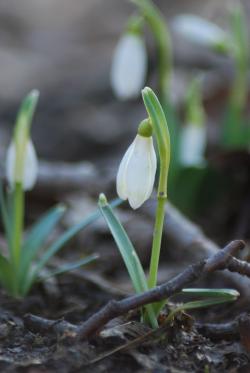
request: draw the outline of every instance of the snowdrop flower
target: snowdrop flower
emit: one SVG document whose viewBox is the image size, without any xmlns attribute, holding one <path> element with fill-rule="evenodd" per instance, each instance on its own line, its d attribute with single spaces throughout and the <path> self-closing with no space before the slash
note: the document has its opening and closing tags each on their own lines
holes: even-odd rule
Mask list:
<svg viewBox="0 0 250 373">
<path fill-rule="evenodd" d="M 138 33 L 127 32 L 126 34 L 122 36 L 117 45 L 113 58 L 111 70 L 111 85 L 115 94 L 119 99 L 124 100 L 137 97 L 144 85 L 147 67 L 147 54 L 145 44 L 140 34 Z"/>
<path fill-rule="evenodd" d="M 148 136 L 142 135 L 139 130 L 138 133 L 134 140 L 127 150 L 120 164 L 117 176 L 117 192 L 120 198 L 124 200 L 128 199 L 130 206 L 134 209 L 139 208 L 150 196 L 152 192 L 155 178 L 157 164 L 155 151 L 153 144 L 153 140 L 151 135 Z"/>
<path fill-rule="evenodd" d="M 6 163 L 6 177 L 9 184 L 13 189 L 14 184 L 18 182 L 22 184 L 24 190 L 28 190 L 32 189 L 36 181 L 38 172 L 38 162 L 35 149 L 31 140 L 28 140 L 25 146 L 23 162 L 21 169 L 16 167 L 16 154 L 17 154 L 15 141 L 12 141 L 7 150 Z"/>
<path fill-rule="evenodd" d="M 180 15 L 175 18 L 173 22 L 173 26 L 174 30 L 175 30 L 186 38 L 200 45 L 203 45 L 214 48 L 219 47 L 223 48 L 227 42 L 227 34 L 219 27 L 215 24 L 200 17 L 193 15 Z"/>
<path fill-rule="evenodd" d="M 180 161 L 183 166 L 200 166 L 204 161 L 204 153 L 206 145 L 206 133 L 205 126 L 190 124 L 185 126 L 182 130 L 180 141 Z"/>
<path fill-rule="evenodd" d="M 36 181 L 38 170 L 38 162 L 35 150 L 32 142 L 30 138 L 30 129 L 34 113 L 39 97 L 39 92 L 36 90 L 32 90 L 25 98 L 22 103 L 16 120 L 16 124 L 14 130 L 13 138 L 7 150 L 6 161 L 6 178 L 11 188 L 14 188 L 16 183 L 22 183 L 22 190 L 31 190 Z"/>
</svg>

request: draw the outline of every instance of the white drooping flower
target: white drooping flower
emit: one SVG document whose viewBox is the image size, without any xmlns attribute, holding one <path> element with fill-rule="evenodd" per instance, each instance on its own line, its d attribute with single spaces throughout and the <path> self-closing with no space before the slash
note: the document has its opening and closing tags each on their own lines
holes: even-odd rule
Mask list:
<svg viewBox="0 0 250 373">
<path fill-rule="evenodd" d="M 180 157 L 180 161 L 183 166 L 200 166 L 204 161 L 204 155 L 206 144 L 206 131 L 205 126 L 201 126 L 190 124 L 185 126 L 182 130 L 180 140 L 180 151 L 179 155 Z"/>
<path fill-rule="evenodd" d="M 137 134 L 134 140 L 127 150 L 120 164 L 117 176 L 117 192 L 120 198 L 126 200 L 128 199 L 130 206 L 134 209 L 139 208 L 150 196 L 152 192 L 155 178 L 157 163 L 152 136 L 146 137 Z"/>
<path fill-rule="evenodd" d="M 127 33 L 122 36 L 117 45 L 114 54 L 111 69 L 111 85 L 115 94 L 119 99 L 124 100 L 137 97 L 144 86 L 147 68 L 147 54 L 145 44 L 142 38 L 139 34 L 131 33 Z"/>
<path fill-rule="evenodd" d="M 24 156 L 23 165 L 22 169 L 16 169 L 16 146 L 15 141 L 11 142 L 7 150 L 6 161 L 6 177 L 8 182 L 11 187 L 14 187 L 14 184 L 18 182 L 22 183 L 23 189 L 28 190 L 32 189 L 36 181 L 38 172 L 38 162 L 36 153 L 35 149 L 31 140 L 28 140 L 24 151 Z"/>
<path fill-rule="evenodd" d="M 227 41 L 228 38 L 226 33 L 217 25 L 198 16 L 192 15 L 186 14 L 188 15 L 183 15 L 177 16 L 172 23 L 174 31 L 175 30 L 186 38 L 195 43 L 213 48 L 217 46 L 224 45 Z"/>
</svg>

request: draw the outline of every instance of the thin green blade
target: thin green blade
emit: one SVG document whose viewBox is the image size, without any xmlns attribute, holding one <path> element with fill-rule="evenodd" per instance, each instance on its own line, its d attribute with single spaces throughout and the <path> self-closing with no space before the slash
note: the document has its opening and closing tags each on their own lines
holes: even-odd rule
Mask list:
<svg viewBox="0 0 250 373">
<path fill-rule="evenodd" d="M 54 255 L 71 239 L 78 233 L 83 229 L 93 223 L 98 219 L 99 219 L 101 215 L 99 211 L 97 209 L 97 211 L 93 213 L 86 218 L 85 218 L 79 223 L 75 225 L 64 232 L 56 241 L 52 243 L 38 262 L 35 270 L 33 276 L 33 278 L 35 278 L 39 272 L 46 264 L 50 258 Z M 112 203 L 114 207 L 120 205 L 123 201 L 119 199 L 115 199 Z"/>
<path fill-rule="evenodd" d="M 167 319 L 169 321 L 173 318 L 176 313 L 187 310 L 203 308 L 217 305 L 237 300 L 240 295 L 237 290 L 231 289 L 200 289 L 183 289 L 181 293 L 188 294 L 196 295 L 203 297 L 208 297 L 207 299 L 191 301 L 186 303 L 170 312 L 170 313 Z"/>
<path fill-rule="evenodd" d="M 9 247 L 10 247 L 11 239 L 11 224 L 10 217 L 5 199 L 3 190 L 3 186 L 1 182 L 0 183 L 0 209 L 5 233 L 7 237 Z"/>
<path fill-rule="evenodd" d="M 182 289 L 182 293 L 192 295 L 204 297 L 221 298 L 228 299 L 229 301 L 231 300 L 235 300 L 240 296 L 239 292 L 233 289 L 224 288 L 220 289 L 197 288 L 196 288 L 184 288 L 186 289 Z"/>
<path fill-rule="evenodd" d="M 64 206 L 58 206 L 53 208 L 43 216 L 41 218 L 31 229 L 22 246 L 22 251 L 20 267 L 20 277 L 21 275 L 20 283 L 22 283 L 28 271 L 28 269 L 32 261 L 35 257 L 38 252 L 41 248 L 43 243 L 44 243 L 55 226 L 61 218 L 65 211 Z"/>
<path fill-rule="evenodd" d="M 60 275 L 67 272 L 80 268 L 80 267 L 88 264 L 98 259 L 99 257 L 99 255 L 98 254 L 94 254 L 89 256 L 75 262 L 66 264 L 58 269 L 50 272 L 51 273 L 47 276 L 41 276 L 40 280 L 43 281 L 47 280 L 47 279 L 55 276 Z"/>
<path fill-rule="evenodd" d="M 6 289 L 9 293 L 14 295 L 15 279 L 13 272 L 13 270 L 10 263 L 4 256 L 0 254 L 0 281 L 5 289 Z"/>
<path fill-rule="evenodd" d="M 137 293 L 140 293 L 148 290 L 148 287 L 146 277 L 140 261 L 134 248 L 127 234 L 122 225 L 118 219 L 115 215 L 105 196 L 102 193 L 99 198 L 99 207 L 106 222 L 110 230 L 116 244 L 122 257 L 127 269 L 134 288 Z M 152 305 L 150 305 L 145 307 L 148 313 L 148 316 L 153 327 L 157 327 L 158 323 L 154 313 Z"/>
</svg>

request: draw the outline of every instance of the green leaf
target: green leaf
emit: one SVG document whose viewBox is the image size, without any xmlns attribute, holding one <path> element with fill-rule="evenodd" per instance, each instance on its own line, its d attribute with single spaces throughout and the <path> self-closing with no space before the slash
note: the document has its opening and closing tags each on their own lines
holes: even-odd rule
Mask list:
<svg viewBox="0 0 250 373">
<path fill-rule="evenodd" d="M 99 198 L 99 207 L 106 222 L 109 228 L 119 250 L 127 269 L 134 288 L 137 293 L 140 293 L 148 290 L 148 287 L 146 277 L 140 261 L 135 250 L 135 249 L 122 225 L 118 219 L 113 212 L 112 208 L 108 203 L 105 196 L 102 193 Z M 148 313 L 148 316 L 153 327 L 157 327 L 158 323 L 151 304 L 145 307 Z"/>
<path fill-rule="evenodd" d="M 173 172 L 180 166 L 179 161 L 179 152 L 180 132 L 180 128 L 181 128 L 179 119 L 175 109 L 170 101 L 165 101 L 163 107 L 164 112 L 166 117 L 171 141 L 171 155 L 170 170 L 169 172 Z"/>
<path fill-rule="evenodd" d="M 192 295 L 204 297 L 221 298 L 222 300 L 222 298 L 226 299 L 230 301 L 236 300 L 239 296 L 239 292 L 233 289 L 221 288 L 223 289 L 217 289 L 199 288 L 184 288 L 186 289 L 182 289 L 182 293 Z"/>
<path fill-rule="evenodd" d="M 246 149 L 249 144 L 250 137 L 248 132 L 249 124 L 243 114 L 243 109 L 235 104 L 231 103 L 230 104 L 225 114 L 225 117 L 222 124 L 221 145 L 224 149 L 235 150 Z"/>
<path fill-rule="evenodd" d="M 157 142 L 160 161 L 160 169 L 158 189 L 159 193 L 164 193 L 164 198 L 167 191 L 167 184 L 171 150 L 170 147 L 170 136 L 166 119 L 164 112 L 160 103 L 157 97 L 150 87 L 145 87 L 142 91 L 142 95 L 144 103 L 146 109 L 152 125 Z"/>
<path fill-rule="evenodd" d="M 40 280 L 43 281 L 47 280 L 49 278 L 71 271 L 80 267 L 88 264 L 99 258 L 99 256 L 98 254 L 94 254 L 89 256 L 75 262 L 66 264 L 58 269 L 50 272 L 51 273 L 47 276 L 41 276 Z"/>
<path fill-rule="evenodd" d="M 154 36 L 158 57 L 158 88 L 161 99 L 167 99 L 169 95 L 169 85 L 171 77 L 172 65 L 172 55 L 170 34 L 168 30 L 165 18 L 159 10 L 157 6 L 150 0 L 131 0 L 137 6 L 140 13 L 145 19 L 146 22 L 150 28 L 153 36 Z"/>
<path fill-rule="evenodd" d="M 235 298 L 233 299 L 229 299 L 228 297 L 224 297 L 218 298 L 220 297 L 214 297 L 216 298 L 211 298 L 204 300 L 199 300 L 185 303 L 181 308 L 180 306 L 179 312 L 180 310 L 182 311 L 186 310 L 204 308 L 210 306 L 222 304 L 226 302 L 235 300 Z"/>
<path fill-rule="evenodd" d="M 10 247 L 11 239 L 11 223 L 9 214 L 6 203 L 3 191 L 3 186 L 1 182 L 0 183 L 0 207 L 2 219 L 4 227 L 4 230 L 7 237 L 9 247 Z"/>
<path fill-rule="evenodd" d="M 183 289 L 181 293 L 204 297 L 208 297 L 207 299 L 188 302 L 170 312 L 169 317 L 168 315 L 167 321 L 169 321 L 173 318 L 176 313 L 186 310 L 197 309 L 221 304 L 237 300 L 240 294 L 236 290 L 232 289 L 215 289 L 197 288 L 189 289 Z"/>
<path fill-rule="evenodd" d="M 15 285 L 15 280 L 13 270 L 10 263 L 5 257 L 0 254 L 0 282 L 1 282 L 3 286 L 8 292 L 9 293 L 14 295 L 15 291 L 14 289 Z"/>
<path fill-rule="evenodd" d="M 36 90 L 32 90 L 24 99 L 22 102 L 18 113 L 14 130 L 13 138 L 15 146 L 15 154 L 16 152 L 14 171 L 14 177 L 15 181 L 21 181 L 22 179 L 23 168 L 25 159 L 26 149 L 26 144 L 28 143 L 30 135 L 30 130 L 34 114 L 37 104 L 39 96 L 39 92 Z"/>
<path fill-rule="evenodd" d="M 78 233 L 83 229 L 85 228 L 101 217 L 100 213 L 97 209 L 97 211 L 93 213 L 86 218 L 85 218 L 79 223 L 71 227 L 62 234 L 56 241 L 52 243 L 38 262 L 34 271 L 29 281 L 33 282 L 41 269 L 45 266 L 50 258 L 54 255 L 68 242 Z M 112 202 L 113 206 L 117 206 L 124 202 L 120 199 L 116 199 Z"/>
<path fill-rule="evenodd" d="M 155 315 L 158 317 L 160 313 L 163 308 L 167 303 L 167 299 L 164 299 L 161 301 L 153 303 L 153 307 Z"/>
<path fill-rule="evenodd" d="M 37 104 L 39 97 L 39 91 L 35 90 L 32 90 L 24 99 L 21 104 L 17 116 L 16 123 L 14 131 L 14 135 L 15 139 L 23 135 L 26 137 L 29 134 L 30 128 L 34 114 Z"/>
<path fill-rule="evenodd" d="M 25 278 L 28 276 L 29 268 L 33 259 L 41 248 L 43 243 L 45 242 L 52 230 L 61 218 L 65 210 L 64 206 L 59 205 L 59 206 L 53 208 L 48 212 L 41 217 L 34 225 L 31 229 L 28 235 L 24 241 L 22 246 L 20 266 L 19 273 L 20 285 L 25 287 Z"/>
</svg>

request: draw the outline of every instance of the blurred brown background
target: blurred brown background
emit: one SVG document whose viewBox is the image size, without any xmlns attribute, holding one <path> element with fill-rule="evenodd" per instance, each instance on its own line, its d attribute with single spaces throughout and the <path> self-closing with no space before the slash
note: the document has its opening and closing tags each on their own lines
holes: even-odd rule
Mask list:
<svg viewBox="0 0 250 373">
<path fill-rule="evenodd" d="M 106 156 L 110 159 L 117 152 L 121 154 L 120 146 L 131 135 L 131 131 L 144 116 L 144 110 L 140 102 L 119 103 L 111 92 L 109 81 L 109 72 L 113 49 L 126 23 L 128 16 L 134 12 L 134 6 L 128 1 L 104 0 L 2 0 L 0 7 L 0 89 L 1 160 L 3 158 L 4 150 L 10 138 L 10 134 L 18 106 L 21 100 L 29 90 L 36 88 L 40 90 L 41 96 L 33 127 L 33 136 L 40 158 L 72 161 L 88 159 L 95 161 Z M 175 14 L 190 12 L 203 15 L 220 23 L 225 21 L 226 8 L 229 2 L 225 0 L 202 1 L 198 0 L 172 1 L 155 1 L 169 22 Z M 188 45 L 179 39 L 174 39 L 174 51 L 177 63 L 181 64 L 181 60 L 198 61 L 197 54 L 206 61 L 210 57 L 195 47 Z M 149 45 L 150 57 L 154 63 L 154 50 Z M 245 0 L 246 9 L 250 8 L 249 2 Z M 150 76 L 147 84 L 151 83 Z"/>
</svg>

